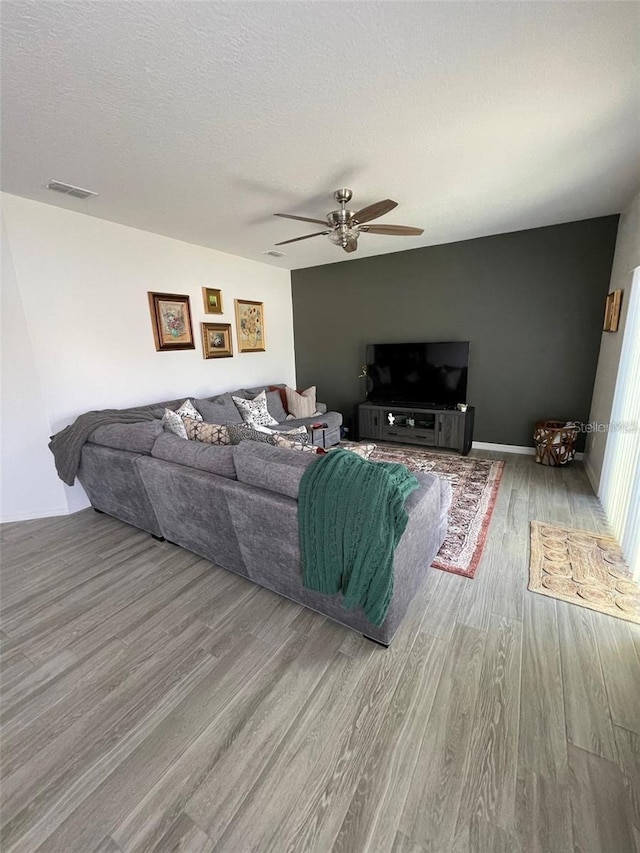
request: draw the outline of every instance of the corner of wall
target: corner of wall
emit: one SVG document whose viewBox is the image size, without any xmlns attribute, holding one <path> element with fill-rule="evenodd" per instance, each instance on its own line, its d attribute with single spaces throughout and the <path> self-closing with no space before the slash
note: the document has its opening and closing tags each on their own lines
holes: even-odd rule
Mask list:
<svg viewBox="0 0 640 853">
<path fill-rule="evenodd" d="M 609 292 L 620 288 L 624 293 L 619 328 L 617 333 L 603 332 L 593 392 L 590 416 L 591 423 L 605 424 L 610 420 L 612 409 L 625 328 L 629 294 L 632 282 L 634 269 L 640 265 L 640 193 L 639 191 L 620 217 L 610 281 Z M 589 435 L 585 453 L 585 467 L 595 492 L 598 493 L 605 453 L 608 433 L 596 431 Z"/>
</svg>

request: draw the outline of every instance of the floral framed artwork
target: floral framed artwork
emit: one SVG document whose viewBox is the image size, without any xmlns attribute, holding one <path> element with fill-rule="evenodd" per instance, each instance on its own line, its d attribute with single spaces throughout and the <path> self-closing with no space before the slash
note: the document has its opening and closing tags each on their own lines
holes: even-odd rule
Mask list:
<svg viewBox="0 0 640 853">
<path fill-rule="evenodd" d="M 203 349 L 203 355 L 205 359 L 227 357 L 233 357 L 233 350 L 231 332 L 231 324 L 201 323 L 201 330 Z"/>
<path fill-rule="evenodd" d="M 239 352 L 256 352 L 265 351 L 266 347 L 264 323 L 264 306 L 262 302 L 235 299 L 235 308 L 237 328 L 238 348 Z"/>
<path fill-rule="evenodd" d="M 191 319 L 189 296 L 185 295 L 148 292 L 148 296 L 156 351 L 166 351 L 190 349 L 195 349 Z"/>
<path fill-rule="evenodd" d="M 222 295 L 221 290 L 217 289 L 202 287 L 205 314 L 222 314 L 223 310 Z"/>
</svg>

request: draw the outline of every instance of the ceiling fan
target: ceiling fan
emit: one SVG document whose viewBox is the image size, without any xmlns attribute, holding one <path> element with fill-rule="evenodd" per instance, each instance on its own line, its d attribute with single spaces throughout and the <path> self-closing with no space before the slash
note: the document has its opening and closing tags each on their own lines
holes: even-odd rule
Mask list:
<svg viewBox="0 0 640 853">
<path fill-rule="evenodd" d="M 347 210 L 346 205 L 352 198 L 353 194 L 349 188 L 337 189 L 333 197 L 341 205 L 340 209 L 329 212 L 324 220 L 280 213 L 273 215 L 285 218 L 324 225 L 324 230 L 274 244 L 278 246 L 320 236 L 328 236 L 331 242 L 341 247 L 348 253 L 356 251 L 360 234 L 365 233 L 398 236 L 420 236 L 425 229 L 398 225 L 368 225 L 370 221 L 382 216 L 398 206 L 396 201 L 385 199 L 365 207 L 358 211 Z"/>
</svg>

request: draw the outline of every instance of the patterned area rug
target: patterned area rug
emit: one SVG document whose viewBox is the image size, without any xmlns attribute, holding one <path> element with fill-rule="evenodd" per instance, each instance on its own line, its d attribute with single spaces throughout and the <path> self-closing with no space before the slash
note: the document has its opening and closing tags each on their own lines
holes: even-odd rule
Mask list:
<svg viewBox="0 0 640 853">
<path fill-rule="evenodd" d="M 531 549 L 529 590 L 632 622 L 640 624 L 640 588 L 633 580 L 617 541 L 612 537 L 531 521 Z"/>
<path fill-rule="evenodd" d="M 505 462 L 437 453 L 419 449 L 378 446 L 370 458 L 375 461 L 400 462 L 413 472 L 430 472 L 449 481 L 452 487 L 452 503 L 449 513 L 449 527 L 445 541 L 432 565 L 437 568 L 470 578 L 474 577 L 482 555 L 495 502 Z"/>
</svg>

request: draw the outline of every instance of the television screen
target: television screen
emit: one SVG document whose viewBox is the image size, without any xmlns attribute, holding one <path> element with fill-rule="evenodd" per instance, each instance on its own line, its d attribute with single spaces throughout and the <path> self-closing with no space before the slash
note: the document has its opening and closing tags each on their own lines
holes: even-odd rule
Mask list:
<svg viewBox="0 0 640 853">
<path fill-rule="evenodd" d="M 368 384 L 368 399 L 373 402 L 403 405 L 422 405 L 427 407 L 454 406 L 460 402 L 466 402 L 469 349 L 469 342 L 423 342 L 419 343 L 377 344 L 368 345 L 366 353 Z"/>
</svg>

